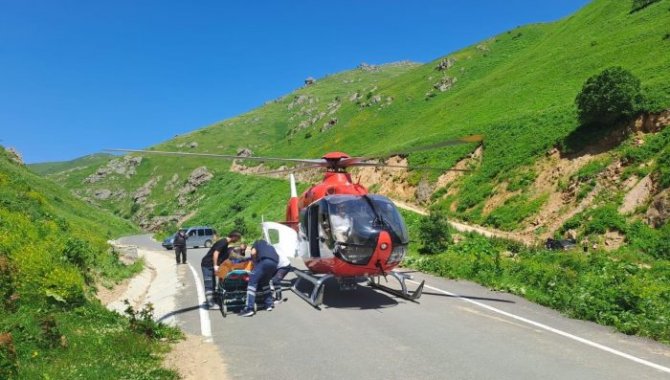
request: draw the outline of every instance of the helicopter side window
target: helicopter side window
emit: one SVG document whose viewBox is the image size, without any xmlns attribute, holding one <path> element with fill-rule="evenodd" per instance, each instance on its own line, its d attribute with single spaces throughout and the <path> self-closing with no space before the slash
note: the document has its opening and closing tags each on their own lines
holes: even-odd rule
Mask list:
<svg viewBox="0 0 670 380">
<path fill-rule="evenodd" d="M 319 208 L 318 204 L 314 204 L 308 208 L 306 217 L 307 221 L 307 234 L 309 241 L 309 246 L 310 256 L 316 258 L 320 257 L 319 240 L 319 236 L 321 229 L 318 221 L 319 217 Z"/>
<path fill-rule="evenodd" d="M 321 257 L 327 257 L 332 255 L 334 245 L 334 241 L 332 239 L 332 234 L 333 228 L 329 220 L 328 209 L 326 203 L 321 203 L 319 206 L 319 234 L 318 238 L 319 242 L 319 248 Z"/>
</svg>

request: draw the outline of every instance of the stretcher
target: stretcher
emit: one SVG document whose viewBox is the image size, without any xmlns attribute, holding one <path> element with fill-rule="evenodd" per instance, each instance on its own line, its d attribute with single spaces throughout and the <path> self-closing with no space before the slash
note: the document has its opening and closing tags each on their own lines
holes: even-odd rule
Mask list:
<svg viewBox="0 0 670 380">
<path fill-rule="evenodd" d="M 219 270 L 216 274 L 217 280 L 217 285 L 215 291 L 215 300 L 219 305 L 222 316 L 225 317 L 230 313 L 237 313 L 245 307 L 247 298 L 247 289 L 252 268 L 254 264 L 250 261 L 238 263 L 227 260 L 220 265 Z M 263 304 L 263 301 L 268 292 L 273 292 L 269 289 L 264 291 L 260 290 L 256 292 L 256 303 L 254 309 Z"/>
</svg>

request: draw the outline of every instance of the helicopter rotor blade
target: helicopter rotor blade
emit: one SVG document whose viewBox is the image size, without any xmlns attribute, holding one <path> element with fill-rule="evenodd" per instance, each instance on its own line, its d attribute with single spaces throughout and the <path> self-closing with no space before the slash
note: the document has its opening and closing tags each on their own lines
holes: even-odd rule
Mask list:
<svg viewBox="0 0 670 380">
<path fill-rule="evenodd" d="M 386 159 L 393 156 L 406 156 L 413 153 L 437 149 L 450 146 L 471 143 L 475 143 L 483 141 L 484 135 L 472 135 L 470 136 L 446 140 L 431 144 L 411 148 L 401 151 L 390 152 L 373 157 L 355 157 L 345 160 L 345 165 L 352 165 L 371 160 L 380 159 Z"/>
<path fill-rule="evenodd" d="M 446 172 L 446 171 L 461 172 L 469 172 L 472 170 L 466 169 L 461 169 L 442 167 L 416 166 L 408 165 L 410 166 L 402 165 L 398 165 L 388 164 L 369 162 L 363 162 L 359 163 L 355 163 L 348 166 L 351 167 L 367 167 L 384 168 L 395 169 L 418 170 L 426 170 Z"/>
<path fill-rule="evenodd" d="M 294 163 L 300 163 L 316 165 L 327 165 L 326 161 L 322 159 L 299 159 L 289 158 L 267 157 L 258 157 L 256 156 L 242 157 L 234 155 L 216 154 L 212 153 L 184 152 L 166 151 L 148 150 L 126 149 L 105 149 L 105 151 L 114 152 L 139 153 L 153 154 L 171 156 L 182 156 L 203 157 L 218 158 L 232 160 L 272 161 Z"/>
<path fill-rule="evenodd" d="M 267 171 L 254 173 L 250 173 L 250 174 L 257 175 L 272 175 L 287 174 L 314 169 L 318 169 L 322 167 L 321 165 L 305 165 L 307 166 L 302 166 L 296 167 L 277 170 Z"/>
<path fill-rule="evenodd" d="M 389 153 L 389 156 L 400 155 L 407 155 L 413 153 L 437 149 L 449 146 L 471 143 L 474 143 L 483 141 L 483 135 L 472 135 L 470 136 L 453 139 L 446 140 L 435 143 L 407 149 L 403 151 Z"/>
</svg>

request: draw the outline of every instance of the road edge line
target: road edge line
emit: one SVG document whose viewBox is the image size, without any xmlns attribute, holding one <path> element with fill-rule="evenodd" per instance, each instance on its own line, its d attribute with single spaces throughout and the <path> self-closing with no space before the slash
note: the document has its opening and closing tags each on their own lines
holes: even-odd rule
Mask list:
<svg viewBox="0 0 670 380">
<path fill-rule="evenodd" d="M 189 262 L 187 264 L 192 273 L 195 280 L 197 296 L 198 297 L 199 311 L 201 330 L 201 335 L 205 337 L 204 341 L 209 342 L 213 342 L 211 326 L 211 321 L 208 312 L 204 307 L 206 300 L 204 291 L 204 287 L 197 272 L 193 266 Z"/>
<path fill-rule="evenodd" d="M 425 285 L 426 288 L 451 296 L 491 311 L 525 323 L 573 340 L 632 361 L 670 374 L 670 368 L 652 362 L 617 350 L 612 348 L 589 340 L 552 327 L 517 315 L 513 314 L 483 303 L 466 298 L 457 294 L 446 291 L 429 285 Z M 418 285 L 420 283 L 412 280 L 406 280 Z"/>
</svg>

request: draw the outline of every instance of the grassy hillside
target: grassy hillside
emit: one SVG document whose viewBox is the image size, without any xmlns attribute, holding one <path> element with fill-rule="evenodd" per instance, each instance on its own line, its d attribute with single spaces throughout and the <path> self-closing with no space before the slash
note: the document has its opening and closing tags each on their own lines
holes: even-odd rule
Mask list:
<svg viewBox="0 0 670 380">
<path fill-rule="evenodd" d="M 407 63 L 360 67 L 353 70 L 328 76 L 242 115 L 167 141 L 154 148 L 161 149 L 235 154 L 241 148 L 251 149 L 255 155 L 318 157 L 328 150 L 338 150 L 360 155 L 389 152 L 453 137 L 477 133 L 485 134 L 483 159 L 474 172 L 440 188 L 432 185 L 433 199 L 458 218 L 509 230 L 521 229 L 546 206 L 549 196 L 541 191 L 530 191 L 524 196 L 519 195 L 539 176 L 534 166 L 553 146 L 562 146 L 578 127 L 574 99 L 586 79 L 607 67 L 617 65 L 628 69 L 641 79 L 647 99 L 644 107 L 652 112 L 670 107 L 670 61 L 668 32 L 670 21 L 669 0 L 662 0 L 631 14 L 631 5 L 628 1 L 597 0 L 568 18 L 553 23 L 529 25 L 504 32 L 487 40 L 422 65 Z M 189 173 L 203 165 L 222 183 L 236 180 L 225 180 L 230 163 L 208 159 L 194 160 L 151 156 L 144 158 L 135 175 L 113 175 L 92 184 L 83 180 L 96 169 L 91 166 L 83 170 L 51 172 L 53 177 L 68 187 L 123 216 L 133 216 L 137 221 L 160 217 L 182 223 L 215 192 L 201 188 L 180 207 L 176 201 L 178 189 L 187 182 Z M 473 150 L 475 146 L 460 146 L 430 152 L 409 154 L 409 164 L 434 164 L 449 167 Z M 440 172 L 412 172 L 409 177 L 410 185 L 416 185 L 423 179 L 434 184 Z M 133 193 L 152 179 L 156 180 L 150 194 L 143 204 L 133 201 Z M 96 198 L 94 193 L 102 188 L 117 195 L 106 199 Z M 436 69 L 443 59 L 450 60 L 446 70 Z M 253 210 L 241 213 L 250 223 Z M 221 200 L 227 196 L 220 187 Z M 498 203 L 491 203 L 497 196 L 502 200 Z M 440 92 L 440 84 L 449 88 Z"/>
<path fill-rule="evenodd" d="M 98 153 L 67 161 L 31 164 L 27 167 L 32 171 L 43 176 L 48 176 L 57 173 L 62 175 L 66 175 L 73 172 L 84 171 L 90 171 L 97 168 L 111 159 L 112 154 Z"/>
<path fill-rule="evenodd" d="M 106 242 L 109 238 L 136 231 L 136 227 L 104 210 L 97 209 L 74 197 L 65 189 L 30 172 L 22 166 L 10 160 L 4 149 L 0 149 L 0 300 L 0 379 L 60 378 L 175 378 L 175 374 L 160 368 L 160 361 L 154 354 L 166 349 L 157 339 L 142 332 L 126 318 L 107 310 L 94 298 L 94 286 L 96 281 L 116 282 L 140 270 L 141 262 L 128 266 L 121 264 Z M 171 330 L 156 327 L 157 334 L 172 334 Z M 132 346 L 133 350 L 117 350 L 123 346 Z"/>
</svg>

